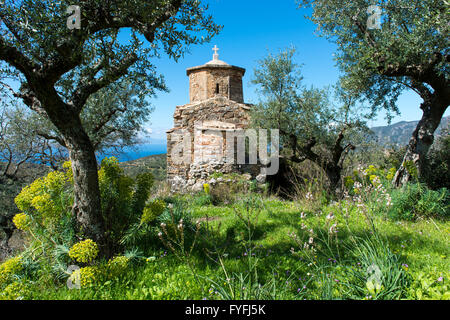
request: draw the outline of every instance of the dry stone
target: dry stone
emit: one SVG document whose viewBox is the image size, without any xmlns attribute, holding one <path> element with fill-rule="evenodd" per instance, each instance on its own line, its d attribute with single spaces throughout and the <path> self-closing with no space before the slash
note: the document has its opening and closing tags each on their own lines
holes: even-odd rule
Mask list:
<svg viewBox="0 0 450 320">
<path fill-rule="evenodd" d="M 213 172 L 230 173 L 246 173 L 249 180 L 259 174 L 259 167 L 255 165 L 230 163 L 226 161 L 227 150 L 227 133 L 232 133 L 249 127 L 251 105 L 244 103 L 243 97 L 242 78 L 245 73 L 245 69 L 230 65 L 218 59 L 218 54 L 214 54 L 213 60 L 203 65 L 186 69 L 190 84 L 189 87 L 190 103 L 176 107 L 174 114 L 174 128 L 167 131 L 167 172 L 168 180 L 173 190 L 177 191 L 200 190 L 203 184 L 209 182 L 208 178 Z M 236 141 L 228 142 L 235 145 Z M 234 156 L 236 160 L 236 147 Z"/>
</svg>

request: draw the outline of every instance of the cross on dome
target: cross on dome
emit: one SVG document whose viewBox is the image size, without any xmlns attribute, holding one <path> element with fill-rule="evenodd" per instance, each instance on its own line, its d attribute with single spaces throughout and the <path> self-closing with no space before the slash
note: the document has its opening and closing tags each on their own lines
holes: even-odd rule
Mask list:
<svg viewBox="0 0 450 320">
<path fill-rule="evenodd" d="M 218 60 L 219 55 L 218 55 L 217 51 L 218 53 L 219 49 L 216 44 L 212 50 L 214 51 L 213 58 L 213 60 Z"/>
<path fill-rule="evenodd" d="M 217 66 L 219 65 L 226 66 L 224 65 L 228 66 L 228 64 L 226 62 L 219 60 L 219 55 L 218 53 L 219 49 L 216 44 L 215 46 L 211 49 L 214 51 L 213 58 L 212 60 L 206 63 L 206 65 L 212 65 Z"/>
</svg>

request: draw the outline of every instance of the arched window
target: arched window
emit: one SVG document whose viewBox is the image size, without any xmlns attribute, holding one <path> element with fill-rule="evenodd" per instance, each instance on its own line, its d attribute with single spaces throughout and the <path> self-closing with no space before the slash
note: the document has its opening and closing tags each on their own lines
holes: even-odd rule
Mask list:
<svg viewBox="0 0 450 320">
<path fill-rule="evenodd" d="M 219 83 L 216 83 L 216 87 L 215 92 L 217 95 L 219 92 Z"/>
</svg>

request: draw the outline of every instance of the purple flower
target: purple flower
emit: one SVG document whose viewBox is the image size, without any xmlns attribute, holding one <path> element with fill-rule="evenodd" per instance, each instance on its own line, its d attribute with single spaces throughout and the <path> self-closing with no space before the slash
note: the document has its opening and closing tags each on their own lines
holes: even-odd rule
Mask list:
<svg viewBox="0 0 450 320">
<path fill-rule="evenodd" d="M 438 282 L 442 282 L 443 281 L 443 277 L 442 276 L 437 279 Z"/>
</svg>

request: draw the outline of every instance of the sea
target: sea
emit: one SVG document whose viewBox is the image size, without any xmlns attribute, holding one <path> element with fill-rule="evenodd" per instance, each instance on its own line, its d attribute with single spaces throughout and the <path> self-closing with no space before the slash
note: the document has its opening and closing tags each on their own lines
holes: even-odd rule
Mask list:
<svg viewBox="0 0 450 320">
<path fill-rule="evenodd" d="M 102 159 L 106 157 L 114 156 L 121 162 L 135 160 L 144 157 L 152 155 L 163 154 L 167 153 L 167 143 L 161 144 L 157 144 L 151 143 L 149 144 L 139 144 L 132 147 L 128 147 L 124 148 L 122 153 L 118 154 L 111 152 L 106 151 L 101 154 L 97 154 L 97 158 L 100 163 Z"/>
</svg>

